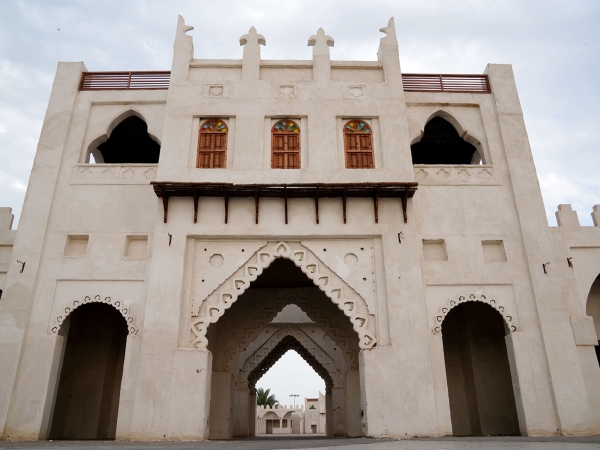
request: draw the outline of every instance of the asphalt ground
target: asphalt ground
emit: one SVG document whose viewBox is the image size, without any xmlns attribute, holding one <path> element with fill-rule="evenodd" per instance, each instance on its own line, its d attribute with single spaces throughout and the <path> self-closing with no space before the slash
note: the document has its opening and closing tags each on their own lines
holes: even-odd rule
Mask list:
<svg viewBox="0 0 600 450">
<path fill-rule="evenodd" d="M 225 450 L 231 449 L 242 450 L 316 449 L 321 448 L 337 450 L 479 450 L 513 449 L 522 450 L 583 450 L 600 449 L 600 436 L 587 437 L 487 437 L 430 439 L 422 438 L 403 440 L 363 438 L 334 438 L 303 436 L 301 437 L 264 437 L 225 441 L 181 442 L 171 442 L 165 441 L 153 442 L 91 441 L 40 441 L 18 442 L 0 442 L 0 449 L 30 449 L 34 450 L 49 449 L 84 450 Z"/>
</svg>

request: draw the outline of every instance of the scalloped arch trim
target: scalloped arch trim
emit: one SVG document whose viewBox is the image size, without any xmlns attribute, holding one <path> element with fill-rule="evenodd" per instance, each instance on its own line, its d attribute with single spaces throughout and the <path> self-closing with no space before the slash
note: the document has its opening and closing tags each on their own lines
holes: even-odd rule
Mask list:
<svg viewBox="0 0 600 450">
<path fill-rule="evenodd" d="M 373 348 L 376 344 L 376 338 L 368 329 L 369 319 L 367 315 L 358 312 L 357 302 L 361 302 L 363 311 L 369 311 L 363 298 L 345 283 L 341 281 L 339 286 L 333 284 L 333 280 L 340 278 L 332 272 L 314 255 L 307 248 L 296 242 L 293 249 L 288 243 L 282 241 L 277 243 L 268 243 L 256 252 L 256 258 L 253 258 L 239 269 L 202 303 L 207 303 L 205 314 L 191 321 L 192 346 L 199 348 L 208 346 L 206 335 L 209 326 L 217 321 L 250 286 L 275 259 L 281 257 L 289 259 L 322 291 L 326 294 L 335 305 L 349 318 L 352 325 L 359 337 L 359 348 L 364 349 Z M 200 313 L 201 306 L 196 306 L 196 314 Z M 207 302 L 212 297 L 216 297 L 216 302 Z M 242 269 L 242 274 L 237 273 Z"/>
<path fill-rule="evenodd" d="M 70 306 L 68 306 L 64 309 L 64 313 L 56 317 L 55 321 L 56 325 L 51 328 L 51 334 L 58 334 L 58 333 L 67 317 L 76 309 L 84 304 L 95 303 L 105 303 L 115 308 L 125 318 L 128 329 L 128 334 L 133 335 L 138 335 L 138 329 L 135 325 L 135 317 L 130 312 L 129 308 L 125 307 L 119 300 L 114 300 L 109 296 L 102 298 L 99 294 L 93 297 L 85 296 L 83 300 L 74 300 Z"/>
<path fill-rule="evenodd" d="M 445 307 L 440 308 L 439 312 L 434 319 L 435 325 L 432 329 L 433 334 L 441 334 L 442 323 L 451 309 L 461 304 L 468 302 L 479 302 L 484 303 L 490 306 L 500 313 L 508 327 L 509 333 L 520 331 L 520 327 L 515 313 L 511 311 L 494 297 L 492 296 L 487 296 L 481 293 L 471 293 L 467 295 L 460 295 L 454 299 L 450 299 Z"/>
</svg>

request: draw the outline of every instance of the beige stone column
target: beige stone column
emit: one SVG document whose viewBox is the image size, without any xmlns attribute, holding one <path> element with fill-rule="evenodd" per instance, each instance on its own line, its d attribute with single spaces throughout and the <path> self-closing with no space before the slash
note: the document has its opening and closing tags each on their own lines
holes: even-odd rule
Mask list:
<svg viewBox="0 0 600 450">
<path fill-rule="evenodd" d="M 326 432 L 327 436 L 334 437 L 334 426 L 333 409 L 332 392 L 332 388 L 328 387 L 326 390 L 325 400 L 326 402 Z"/>
<path fill-rule="evenodd" d="M 230 372 L 212 372 L 212 383 L 211 398 L 209 418 L 210 439 L 231 439 L 233 434 L 232 419 L 232 398 L 233 394 L 232 383 L 232 376 Z"/>
<path fill-rule="evenodd" d="M 360 378 L 359 370 L 348 370 L 346 373 L 346 413 L 347 427 L 346 425 L 347 436 L 352 437 L 358 437 L 363 435 L 362 429 L 361 410 L 361 401 Z"/>
<path fill-rule="evenodd" d="M 248 388 L 234 388 L 233 407 L 233 437 L 248 437 L 250 432 L 249 427 L 249 415 L 252 411 L 251 404 L 249 403 L 250 397 L 250 392 Z"/>
<path fill-rule="evenodd" d="M 208 438 L 209 406 L 210 408 L 211 394 L 212 354 L 206 349 L 179 349 L 174 352 L 173 371 L 170 393 L 168 439 L 175 440 L 203 440 Z"/>
<path fill-rule="evenodd" d="M 334 386 L 331 390 L 331 396 L 333 407 L 333 427 L 334 437 L 344 437 L 347 435 L 346 396 L 346 390 L 344 386 Z"/>
<path fill-rule="evenodd" d="M 0 307 L 0 341 L 3 347 L 0 356 L 0 437 L 5 436 L 11 439 L 42 439 L 48 428 L 47 422 L 51 414 L 46 403 L 53 400 L 52 394 L 56 388 L 52 375 L 56 370 L 55 364 L 57 339 L 48 335 L 48 317 L 36 317 L 33 325 L 27 326 L 35 315 L 34 292 L 40 269 L 40 262 L 57 180 L 72 122 L 81 74 L 87 68 L 81 63 L 59 63 L 42 128 L 19 225 L 19 232 L 15 240 Z M 23 273 L 17 259 L 26 263 Z M 44 294 L 43 301 L 48 302 L 49 298 Z"/>
<path fill-rule="evenodd" d="M 256 423 L 257 419 L 257 407 L 256 390 L 254 386 L 249 389 L 248 412 L 248 416 L 249 436 L 251 437 L 256 435 L 257 431 Z"/>
<path fill-rule="evenodd" d="M 452 425 L 450 411 L 448 387 L 442 334 L 430 334 L 429 338 L 430 360 L 431 362 L 436 412 L 438 432 L 439 436 L 452 435 Z"/>
<path fill-rule="evenodd" d="M 540 330 L 546 357 L 546 361 L 535 362 L 547 366 L 549 373 L 549 382 L 552 387 L 559 432 L 566 434 L 590 434 L 595 431 L 580 364 L 557 267 L 561 263 L 555 260 L 555 253 L 549 230 L 538 180 L 532 175 L 536 173 L 511 65 L 489 64 L 486 70 L 492 87 L 499 127 L 508 165 L 512 190 L 529 271 L 526 275 L 530 286 L 530 297 L 522 298 L 522 302 L 531 302 L 535 309 L 528 319 L 530 326 Z M 542 263 L 553 261 L 544 274 Z M 544 427 L 546 433 L 553 431 L 548 424 Z M 530 382 L 539 383 L 540 379 Z M 532 406 L 524 403 L 525 408 Z"/>
</svg>

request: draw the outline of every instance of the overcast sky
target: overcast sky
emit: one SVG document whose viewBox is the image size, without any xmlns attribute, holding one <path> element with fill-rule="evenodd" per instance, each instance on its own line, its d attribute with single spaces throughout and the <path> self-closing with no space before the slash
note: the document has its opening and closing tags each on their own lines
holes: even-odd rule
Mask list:
<svg viewBox="0 0 600 450">
<path fill-rule="evenodd" d="M 0 206 L 9 206 L 19 216 L 56 67 L 57 61 L 84 61 L 89 71 L 126 70 L 170 70 L 173 40 L 178 13 L 192 26 L 196 58 L 242 58 L 238 39 L 253 25 L 268 43 L 262 50 L 263 59 L 311 59 L 311 50 L 306 41 L 320 26 L 336 41 L 330 57 L 340 60 L 375 60 L 381 29 L 391 16 L 395 17 L 403 72 L 440 73 L 482 73 L 487 63 L 509 63 L 513 66 L 549 220 L 554 225 L 554 212 L 558 203 L 571 203 L 578 212 L 581 224 L 592 225 L 590 214 L 593 204 L 600 204 L 600 86 L 600 0 L 466 0 L 458 1 L 438 0 L 296 1 L 288 2 L 267 0 L 219 1 L 52 0 L 26 1 L 0 0 Z"/>
</svg>

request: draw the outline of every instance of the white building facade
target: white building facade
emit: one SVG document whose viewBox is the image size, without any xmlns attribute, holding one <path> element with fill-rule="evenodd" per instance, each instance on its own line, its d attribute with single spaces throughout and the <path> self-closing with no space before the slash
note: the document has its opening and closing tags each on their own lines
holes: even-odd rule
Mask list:
<svg viewBox="0 0 600 450">
<path fill-rule="evenodd" d="M 259 48 L 267 41 L 252 28 L 241 38 L 242 60 L 196 60 L 188 26 L 179 18 L 170 73 L 89 73 L 82 63 L 59 63 L 17 232 L 12 230 L 10 209 L 0 209 L 0 429 L 5 440 L 71 439 L 168 440 L 224 439 L 256 435 L 255 383 L 288 349 L 296 350 L 325 381 L 326 433 L 333 436 L 555 435 L 600 434 L 600 371 L 595 352 L 600 315 L 600 206 L 593 207 L 594 226 L 582 227 L 568 204 L 558 207 L 558 227 L 548 227 L 511 66 L 490 64 L 482 76 L 402 75 L 393 20 L 384 28 L 376 61 L 332 61 L 328 51 L 334 40 L 320 29 L 308 42 L 314 48 L 312 61 L 262 61 Z M 301 320 L 274 318 L 289 305 L 305 314 Z"/>
<path fill-rule="evenodd" d="M 258 436 L 267 434 L 272 435 L 312 434 L 321 434 L 323 435 L 327 433 L 326 422 L 326 404 L 325 396 L 319 391 L 319 397 L 315 398 L 304 398 L 304 405 L 279 405 L 275 407 L 256 406 L 256 414 L 255 435 Z"/>
</svg>

